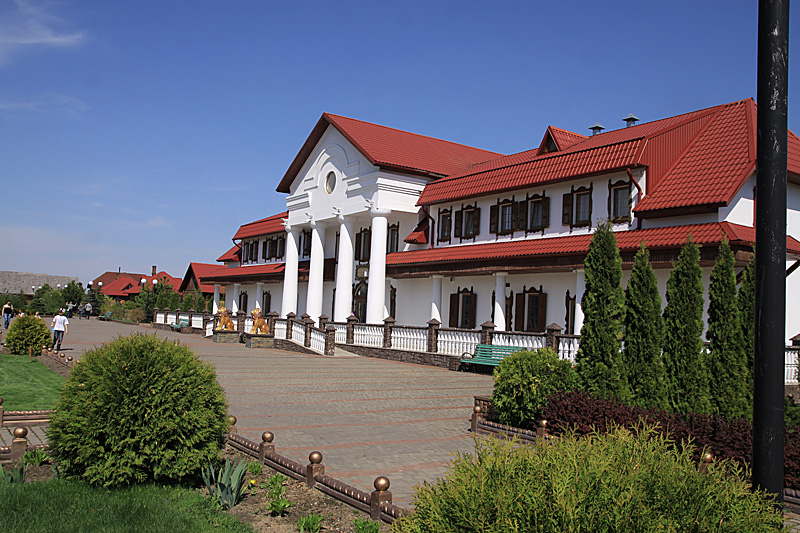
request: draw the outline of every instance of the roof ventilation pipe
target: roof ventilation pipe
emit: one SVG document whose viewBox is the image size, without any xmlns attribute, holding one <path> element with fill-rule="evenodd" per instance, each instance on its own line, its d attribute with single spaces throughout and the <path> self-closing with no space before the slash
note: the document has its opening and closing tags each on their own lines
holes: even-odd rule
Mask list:
<svg viewBox="0 0 800 533">
<path fill-rule="evenodd" d="M 626 123 L 626 127 L 630 127 L 636 124 L 636 122 L 640 120 L 640 119 L 631 113 L 622 119 Z"/>
<path fill-rule="evenodd" d="M 597 122 L 589 128 L 593 132 L 592 135 L 596 135 L 600 133 L 605 129 L 602 125 Z"/>
</svg>

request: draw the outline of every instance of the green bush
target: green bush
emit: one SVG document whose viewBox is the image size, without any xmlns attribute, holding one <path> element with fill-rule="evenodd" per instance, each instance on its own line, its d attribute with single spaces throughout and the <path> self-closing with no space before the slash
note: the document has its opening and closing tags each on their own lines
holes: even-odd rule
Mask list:
<svg viewBox="0 0 800 533">
<path fill-rule="evenodd" d="M 12 323 L 8 331 L 6 339 L 6 345 L 12 353 L 22 355 L 27 354 L 30 347 L 37 356 L 41 351 L 43 346 L 52 346 L 51 331 L 41 318 L 37 318 L 32 315 L 24 315 L 26 316 L 16 318 Z"/>
<path fill-rule="evenodd" d="M 145 311 L 140 308 L 135 308 L 131 309 L 126 309 L 123 315 L 123 319 L 130 322 L 136 322 L 138 323 L 145 322 Z"/>
<path fill-rule="evenodd" d="M 494 372 L 494 387 L 492 402 L 501 422 L 518 427 L 531 428 L 546 403 L 546 398 L 553 392 L 578 388 L 579 377 L 569 361 L 561 360 L 553 349 L 547 348 L 533 351 L 521 351 L 504 358 Z"/>
<path fill-rule="evenodd" d="M 109 487 L 150 481 L 165 482 L 178 481 L 190 476 L 199 477 L 202 467 L 218 459 L 228 425 L 224 392 L 217 382 L 213 367 L 200 361 L 191 350 L 174 342 L 142 334 L 132 334 L 85 353 L 68 378 L 55 405 L 47 433 L 51 456 L 67 477 L 80 478 L 94 485 Z"/>
<path fill-rule="evenodd" d="M 653 427 L 640 427 L 633 431 L 619 428 L 605 435 L 594 434 L 584 437 L 568 435 L 541 446 L 521 445 L 517 442 L 490 438 L 476 441 L 476 454 L 458 454 L 444 478 L 417 488 L 414 497 L 414 513 L 395 522 L 393 531 L 400 533 L 443 532 L 605 532 L 628 531 L 644 532 L 683 531 L 770 531 L 781 526 L 782 515 L 763 492 L 753 491 L 743 472 L 734 463 L 722 461 L 712 464 L 706 472 L 699 472 L 692 458 L 691 444 L 680 452 L 670 441 L 656 433 Z"/>
</svg>

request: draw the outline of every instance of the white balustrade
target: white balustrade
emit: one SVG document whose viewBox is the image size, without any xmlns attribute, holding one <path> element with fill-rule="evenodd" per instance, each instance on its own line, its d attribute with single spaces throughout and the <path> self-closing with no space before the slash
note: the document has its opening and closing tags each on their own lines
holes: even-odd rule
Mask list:
<svg viewBox="0 0 800 533">
<path fill-rule="evenodd" d="M 461 356 L 466 353 L 473 354 L 477 345 L 480 344 L 480 339 L 481 333 L 477 331 L 450 329 L 440 329 L 438 332 L 438 353 Z"/>
<path fill-rule="evenodd" d="M 164 323 L 165 312 L 161 311 L 157 311 L 155 315 L 155 322 L 158 323 Z"/>
<path fill-rule="evenodd" d="M 354 344 L 358 345 L 376 347 L 383 347 L 383 326 L 359 324 L 354 326 Z"/>
<path fill-rule="evenodd" d="M 190 313 L 188 312 L 180 312 L 178 315 L 178 319 L 179 321 L 182 320 L 187 322 L 187 324 L 190 320 Z"/>
<path fill-rule="evenodd" d="M 800 368 L 798 365 L 798 354 L 800 349 L 787 347 L 785 351 L 785 385 L 796 385 L 800 384 Z"/>
<path fill-rule="evenodd" d="M 339 323 L 328 323 L 334 326 L 335 330 L 335 343 L 340 344 L 346 344 L 347 332 L 347 325 Z"/>
<path fill-rule="evenodd" d="M 317 328 L 312 328 L 310 336 L 310 348 L 320 354 L 324 354 L 325 346 L 325 340 L 326 335 L 323 331 Z"/>
<path fill-rule="evenodd" d="M 206 325 L 205 332 L 205 337 L 209 337 L 213 336 L 214 322 L 214 320 L 209 320 Z"/>
<path fill-rule="evenodd" d="M 169 312 L 167 313 L 166 322 L 168 324 L 176 324 L 177 322 L 177 313 L 175 312 Z"/>
<path fill-rule="evenodd" d="M 250 316 L 246 316 L 244 323 L 244 331 L 248 333 L 252 331 L 252 327 L 254 322 L 252 317 Z"/>
<path fill-rule="evenodd" d="M 422 352 L 427 352 L 428 332 L 428 328 L 420 327 L 394 327 L 392 330 L 392 348 L 411 351 Z"/>
<path fill-rule="evenodd" d="M 292 340 L 300 345 L 304 344 L 306 326 L 302 323 L 296 321 L 292 321 L 292 327 L 291 331 L 292 335 Z"/>
<path fill-rule="evenodd" d="M 274 337 L 277 339 L 286 339 L 287 324 L 285 320 L 275 320 L 274 325 Z"/>
<path fill-rule="evenodd" d="M 580 336 L 559 336 L 558 339 L 558 351 L 559 357 L 563 360 L 569 360 L 573 365 L 576 361 L 576 358 L 580 343 Z"/>
<path fill-rule="evenodd" d="M 202 329 L 203 325 L 203 316 L 204 315 L 196 313 L 192 315 L 190 324 L 192 328 Z"/>
<path fill-rule="evenodd" d="M 527 351 L 546 348 L 546 335 L 530 334 L 507 332 L 492 332 L 492 345 L 517 347 Z"/>
</svg>

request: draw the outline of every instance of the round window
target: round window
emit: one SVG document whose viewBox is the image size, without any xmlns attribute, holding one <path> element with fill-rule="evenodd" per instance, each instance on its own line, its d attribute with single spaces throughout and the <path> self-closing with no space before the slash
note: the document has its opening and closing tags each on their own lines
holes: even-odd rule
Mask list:
<svg viewBox="0 0 800 533">
<path fill-rule="evenodd" d="M 328 194 L 332 193 L 335 187 L 336 183 L 336 177 L 335 173 L 331 171 L 327 175 L 325 181 L 325 188 Z"/>
</svg>

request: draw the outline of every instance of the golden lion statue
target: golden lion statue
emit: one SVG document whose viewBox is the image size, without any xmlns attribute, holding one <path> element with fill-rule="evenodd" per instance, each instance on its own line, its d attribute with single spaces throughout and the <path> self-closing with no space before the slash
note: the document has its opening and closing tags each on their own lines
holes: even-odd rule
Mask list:
<svg viewBox="0 0 800 533">
<path fill-rule="evenodd" d="M 219 308 L 218 312 L 219 316 L 218 330 L 228 330 L 232 331 L 236 329 L 233 322 L 228 313 L 228 311 L 224 306 Z"/>
<path fill-rule="evenodd" d="M 265 319 L 263 318 L 262 313 L 260 308 L 256 307 L 251 313 L 253 320 L 253 326 L 250 334 L 269 334 L 269 327 Z"/>
</svg>

